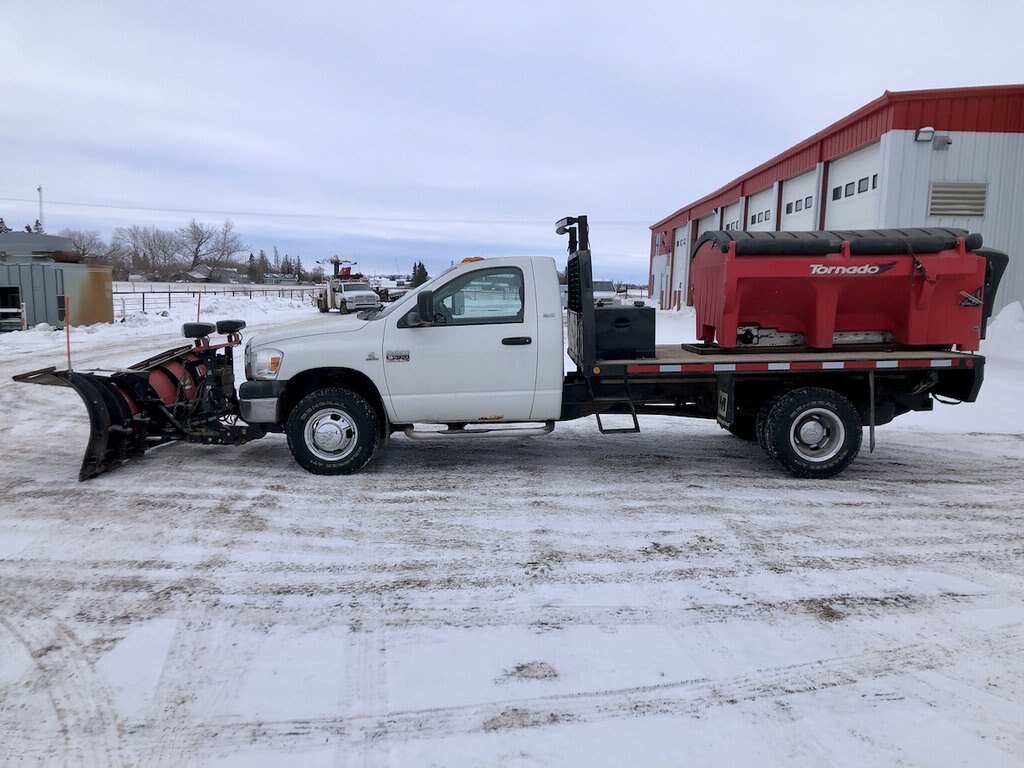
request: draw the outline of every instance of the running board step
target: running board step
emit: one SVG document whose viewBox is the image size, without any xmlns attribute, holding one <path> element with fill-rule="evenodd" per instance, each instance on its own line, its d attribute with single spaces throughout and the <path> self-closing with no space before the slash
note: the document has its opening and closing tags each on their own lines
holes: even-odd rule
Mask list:
<svg viewBox="0 0 1024 768">
<path fill-rule="evenodd" d="M 591 402 L 600 434 L 614 434 L 637 433 L 641 431 L 634 404 L 629 389 L 629 379 L 624 379 L 625 396 L 595 396 L 592 379 L 588 376 L 586 380 Z M 622 405 L 625 413 L 620 415 L 629 415 L 632 420 L 632 426 L 615 428 L 605 427 L 602 417 L 602 411 L 599 404 L 608 405 Z M 610 414 L 610 409 L 605 409 L 605 415 Z"/>
<path fill-rule="evenodd" d="M 554 421 L 548 421 L 539 426 L 521 427 L 485 427 L 469 428 L 457 426 L 450 426 L 443 430 L 416 430 L 412 424 L 404 428 L 404 434 L 408 437 L 415 440 L 453 439 L 485 437 L 527 437 L 540 436 L 554 431 Z"/>
</svg>

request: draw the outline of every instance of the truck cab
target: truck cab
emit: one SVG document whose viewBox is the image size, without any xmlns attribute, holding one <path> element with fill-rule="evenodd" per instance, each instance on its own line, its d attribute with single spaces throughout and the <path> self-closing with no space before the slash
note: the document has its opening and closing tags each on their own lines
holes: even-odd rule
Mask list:
<svg viewBox="0 0 1024 768">
<path fill-rule="evenodd" d="M 458 264 L 386 308 L 362 314 L 355 322 L 341 326 L 319 323 L 304 329 L 257 335 L 246 345 L 246 380 L 239 389 L 242 419 L 286 434 L 300 464 L 313 471 L 342 472 L 364 459 L 360 443 L 373 444 L 399 428 L 416 437 L 415 424 L 441 424 L 460 432 L 468 425 L 497 425 L 526 422 L 551 423 L 561 414 L 564 345 L 556 265 L 552 258 L 530 257 L 471 260 Z"/>
<path fill-rule="evenodd" d="M 604 280 L 594 280 L 592 288 L 593 296 L 595 304 L 599 306 L 617 304 L 622 304 L 620 294 L 612 281 Z"/>
</svg>

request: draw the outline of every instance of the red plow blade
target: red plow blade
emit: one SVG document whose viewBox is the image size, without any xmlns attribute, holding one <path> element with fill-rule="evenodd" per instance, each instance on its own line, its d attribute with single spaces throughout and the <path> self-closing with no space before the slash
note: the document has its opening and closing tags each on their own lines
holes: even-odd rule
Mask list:
<svg viewBox="0 0 1024 768">
<path fill-rule="evenodd" d="M 265 430 L 261 427 L 247 424 L 239 418 L 238 403 L 234 387 L 233 349 L 241 343 L 242 321 L 230 320 L 216 323 L 188 323 L 183 326 L 183 335 L 194 340 L 193 344 L 172 349 L 124 369 L 109 371 L 60 371 L 52 367 L 13 376 L 19 382 L 72 387 L 85 405 L 89 417 L 90 435 L 79 474 L 79 480 L 86 480 L 112 470 L 133 459 L 141 458 L 147 449 L 167 442 L 180 441 L 214 444 L 239 444 L 264 436 Z M 223 343 L 211 345 L 209 335 L 216 332 L 228 335 Z"/>
</svg>

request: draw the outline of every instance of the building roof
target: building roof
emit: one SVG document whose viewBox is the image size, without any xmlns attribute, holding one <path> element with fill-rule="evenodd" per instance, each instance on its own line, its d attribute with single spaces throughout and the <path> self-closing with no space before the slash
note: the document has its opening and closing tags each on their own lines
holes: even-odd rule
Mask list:
<svg viewBox="0 0 1024 768">
<path fill-rule="evenodd" d="M 879 139 L 883 134 L 893 130 L 915 130 L 929 125 L 939 131 L 1024 133 L 1024 84 L 894 92 L 886 91 L 882 96 L 706 196 L 677 210 L 651 226 L 651 231 L 660 228 L 672 220 L 689 221 L 705 215 L 713 210 L 771 186 L 775 182 L 791 178 L 814 168 L 817 163 L 830 161 Z"/>
<path fill-rule="evenodd" d="M 0 233 L 0 251 L 12 258 L 19 257 L 43 256 L 48 257 L 55 252 L 74 250 L 74 244 L 69 238 L 35 233 L 12 231 L 10 232 Z"/>
</svg>

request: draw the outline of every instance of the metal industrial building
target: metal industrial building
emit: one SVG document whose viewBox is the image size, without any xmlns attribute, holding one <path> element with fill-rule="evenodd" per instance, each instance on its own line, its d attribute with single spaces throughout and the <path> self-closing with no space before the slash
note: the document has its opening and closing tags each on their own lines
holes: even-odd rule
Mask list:
<svg viewBox="0 0 1024 768">
<path fill-rule="evenodd" d="M 43 323 L 62 328 L 68 320 L 73 326 L 113 321 L 112 272 L 110 265 L 83 264 L 70 239 L 34 233 L 0 232 L 0 330 L 15 330 Z"/>
<path fill-rule="evenodd" d="M 986 245 L 1010 253 L 1010 264 L 997 295 L 996 309 L 1024 298 L 1024 137 L 1024 84 L 888 93 L 717 190 L 677 210 L 651 227 L 650 295 L 663 310 L 688 304 L 690 250 L 702 233 L 712 230 L 771 230 L 890 229 L 920 227 L 952 227 L 982 233 Z"/>
</svg>

